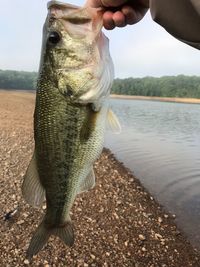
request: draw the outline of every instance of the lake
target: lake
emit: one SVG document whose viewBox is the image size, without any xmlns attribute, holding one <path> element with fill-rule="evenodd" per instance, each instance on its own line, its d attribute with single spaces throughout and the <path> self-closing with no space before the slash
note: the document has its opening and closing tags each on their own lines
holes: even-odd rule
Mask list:
<svg viewBox="0 0 200 267">
<path fill-rule="evenodd" d="M 160 203 L 169 211 L 176 214 L 176 221 L 180 229 L 184 231 L 192 244 L 200 248 L 200 105 L 136 100 L 130 100 L 110 99 L 111 107 L 119 119 L 122 127 L 122 132 L 119 134 L 114 134 L 108 131 L 106 135 L 105 146 L 111 149 L 118 159 L 126 165 Z"/>
</svg>

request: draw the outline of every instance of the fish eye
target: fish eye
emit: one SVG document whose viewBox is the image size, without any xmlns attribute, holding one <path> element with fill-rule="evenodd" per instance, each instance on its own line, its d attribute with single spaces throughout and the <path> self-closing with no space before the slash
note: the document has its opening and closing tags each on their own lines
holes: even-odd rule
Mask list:
<svg viewBox="0 0 200 267">
<path fill-rule="evenodd" d="M 50 32 L 50 33 L 48 37 L 48 41 L 49 43 L 54 45 L 58 43 L 59 43 L 59 42 L 61 39 L 61 37 L 59 33 L 55 31 L 54 31 Z"/>
</svg>

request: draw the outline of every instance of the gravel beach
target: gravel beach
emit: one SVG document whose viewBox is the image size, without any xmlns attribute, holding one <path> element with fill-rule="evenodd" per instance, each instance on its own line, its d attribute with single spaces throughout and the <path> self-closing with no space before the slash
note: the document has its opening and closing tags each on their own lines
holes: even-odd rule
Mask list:
<svg viewBox="0 0 200 267">
<path fill-rule="evenodd" d="M 96 182 L 95 188 L 78 196 L 73 206 L 71 218 L 74 224 L 76 237 L 74 246 L 70 248 L 66 247 L 57 237 L 51 237 L 47 245 L 29 262 L 25 259 L 26 250 L 33 232 L 43 216 L 45 206 L 40 209 L 34 209 L 23 201 L 21 193 L 22 180 L 33 151 L 33 115 L 35 94 L 31 93 L 8 91 L 0 90 L 0 220 L 0 267 L 34 266 L 55 267 L 59 266 L 82 267 L 110 266 L 117 267 L 171 267 L 176 266 L 181 267 L 200 266 L 200 256 L 199 251 L 195 250 L 177 228 L 174 221 L 174 216 L 167 213 L 142 186 L 137 178 L 119 162 L 109 150 L 104 149 L 100 158 L 95 164 Z M 13 217 L 4 219 L 5 214 L 18 208 Z"/>
</svg>

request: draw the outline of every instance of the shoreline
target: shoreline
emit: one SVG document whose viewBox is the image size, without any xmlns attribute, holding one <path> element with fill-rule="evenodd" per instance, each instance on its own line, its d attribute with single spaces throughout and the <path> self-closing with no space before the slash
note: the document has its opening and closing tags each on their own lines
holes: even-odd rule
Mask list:
<svg viewBox="0 0 200 267">
<path fill-rule="evenodd" d="M 169 97 L 157 97 L 145 96 L 127 95 L 123 95 L 111 94 L 110 97 L 111 99 L 115 99 L 134 100 L 140 100 L 149 101 L 168 102 L 177 103 L 194 104 L 200 104 L 200 99 L 196 98 L 187 98 Z M 16 92 L 17 93 L 30 93 L 35 94 L 36 92 L 36 90 L 32 90 L 16 89 L 1 89 L 0 87 L 0 92 L 3 92 L 8 93 L 6 92 L 12 93 Z"/>
<path fill-rule="evenodd" d="M 22 180 L 33 151 L 33 137 L 32 120 L 35 98 L 34 94 L 18 92 L 0 92 L 0 119 L 1 123 L 0 132 L 0 154 L 2 159 L 0 163 L 0 181 L 1 187 L 0 202 L 1 218 L 9 211 L 19 206 L 19 211 L 12 220 L 4 221 L 0 224 L 0 242 L 1 252 L 0 265 L 20 267 L 26 265 L 30 266 L 57 267 L 75 266 L 80 267 L 95 267 L 100 266 L 105 267 L 126 266 L 131 267 L 135 266 L 142 267 L 178 267 L 182 266 L 187 267 L 191 266 L 200 267 L 200 251 L 191 246 L 185 235 L 177 227 L 174 220 L 174 216 L 166 211 L 143 186 L 139 180 L 120 162 L 116 158 L 106 147 L 94 165 L 96 180 L 96 186 L 88 192 L 78 195 L 72 209 L 72 220 L 74 225 L 76 238 L 74 246 L 70 248 L 66 247 L 58 238 L 52 237 L 42 251 L 35 256 L 30 264 L 25 259 L 25 254 L 31 237 L 44 212 L 43 208 L 35 209 L 25 203 L 21 195 L 21 186 Z"/>
<path fill-rule="evenodd" d="M 151 101 L 168 102 L 178 103 L 193 104 L 200 104 L 200 99 L 192 98 L 186 98 L 168 97 L 158 97 L 140 96 L 122 95 L 111 94 L 111 96 L 109 97 L 116 99 L 134 100 L 142 100 Z"/>
</svg>

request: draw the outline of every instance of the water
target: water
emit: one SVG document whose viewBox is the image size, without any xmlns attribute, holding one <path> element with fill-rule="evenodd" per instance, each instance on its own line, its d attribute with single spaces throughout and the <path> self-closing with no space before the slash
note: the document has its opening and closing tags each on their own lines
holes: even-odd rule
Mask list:
<svg viewBox="0 0 200 267">
<path fill-rule="evenodd" d="M 122 126 L 122 134 L 116 135 L 107 131 L 105 145 L 112 150 L 119 160 L 124 162 L 127 167 L 131 169 L 144 185 L 158 200 L 166 209 L 177 215 L 177 224 L 183 230 L 194 245 L 200 248 L 200 105 L 191 104 L 173 103 L 135 100 L 126 100 L 112 99 L 111 104 L 112 108 L 117 115 Z"/>
</svg>

